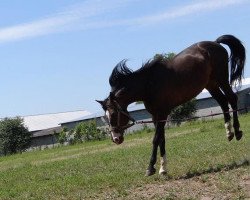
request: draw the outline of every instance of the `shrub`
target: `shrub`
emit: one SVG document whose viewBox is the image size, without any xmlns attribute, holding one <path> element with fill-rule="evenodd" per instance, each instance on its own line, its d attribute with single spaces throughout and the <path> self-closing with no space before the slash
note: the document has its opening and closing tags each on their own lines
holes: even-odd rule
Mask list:
<svg viewBox="0 0 250 200">
<path fill-rule="evenodd" d="M 67 128 L 65 127 L 63 127 L 61 131 L 57 134 L 56 133 L 57 139 L 57 141 L 61 144 L 65 144 L 63 143 L 67 142 Z"/>
<path fill-rule="evenodd" d="M 97 128 L 95 120 L 90 120 L 92 121 L 83 122 L 79 123 L 74 129 L 69 131 L 65 128 L 61 129 L 63 130 L 58 134 L 57 139 L 59 143 L 63 144 L 67 143 L 69 144 L 73 144 L 80 143 L 92 140 L 101 140 L 107 137 L 107 133 L 102 129 Z"/>
<path fill-rule="evenodd" d="M 32 134 L 29 132 L 27 127 L 25 127 L 23 119 L 19 117 L 15 117 L 17 118 L 4 118 L 4 119 L 0 121 L 0 154 L 6 155 L 8 154 L 12 154 L 23 151 L 30 147 Z"/>
<path fill-rule="evenodd" d="M 74 133 L 74 139 L 75 143 L 84 142 L 82 141 L 99 140 L 103 139 L 106 137 L 106 133 L 104 130 L 100 129 L 98 129 L 96 125 L 96 121 L 94 120 L 90 120 L 92 121 L 83 122 L 79 123 L 75 128 Z"/>
<path fill-rule="evenodd" d="M 196 100 L 194 99 L 191 100 L 181 105 L 174 108 L 170 114 L 170 117 L 174 124 L 180 125 L 181 122 L 186 119 L 194 117 L 197 110 L 196 105 Z"/>
</svg>

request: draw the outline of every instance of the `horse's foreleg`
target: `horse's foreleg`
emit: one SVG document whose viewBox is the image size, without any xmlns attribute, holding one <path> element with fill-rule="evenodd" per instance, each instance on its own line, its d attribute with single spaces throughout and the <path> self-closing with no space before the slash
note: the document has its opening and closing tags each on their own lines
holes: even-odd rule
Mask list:
<svg viewBox="0 0 250 200">
<path fill-rule="evenodd" d="M 165 153 L 162 157 L 161 155 L 161 160 L 159 174 L 162 175 L 166 175 L 167 174 L 167 170 L 166 166 L 167 162 L 166 158 L 166 154 Z"/>
<path fill-rule="evenodd" d="M 156 162 L 157 158 L 157 149 L 160 144 L 161 158 L 161 167 L 160 172 L 161 170 L 163 174 L 164 173 L 166 172 L 166 166 L 165 168 L 166 163 L 165 148 L 165 143 L 164 130 L 165 122 L 161 122 L 156 124 L 156 130 L 153 141 L 153 147 L 150 162 L 146 172 L 146 176 L 149 176 L 155 174 L 156 170 L 154 166 Z"/>
<path fill-rule="evenodd" d="M 167 170 L 166 166 L 167 162 L 166 156 L 165 145 L 165 136 L 164 131 L 163 129 L 163 134 L 161 135 L 160 148 L 161 159 L 160 162 L 160 168 L 159 173 L 160 175 L 164 175 L 167 174 Z"/>
<path fill-rule="evenodd" d="M 146 171 L 146 176 L 150 176 L 154 174 L 155 174 L 156 170 L 154 166 L 156 162 L 157 158 L 157 150 L 159 142 L 158 143 L 159 138 L 158 140 L 157 130 L 156 132 L 153 140 L 153 147 L 151 156 L 149 165 Z"/>
</svg>

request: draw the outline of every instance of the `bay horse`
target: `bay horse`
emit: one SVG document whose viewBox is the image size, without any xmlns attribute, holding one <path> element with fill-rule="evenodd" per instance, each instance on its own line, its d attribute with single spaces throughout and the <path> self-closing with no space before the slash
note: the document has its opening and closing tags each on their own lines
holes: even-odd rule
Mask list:
<svg viewBox="0 0 250 200">
<path fill-rule="evenodd" d="M 213 41 L 202 41 L 194 44 L 184 50 L 175 56 L 171 60 L 167 60 L 160 57 L 149 61 L 139 69 L 135 71 L 130 70 L 126 65 L 126 59 L 116 65 L 111 74 L 109 80 L 111 91 L 108 97 L 103 101 L 98 101 L 101 105 L 107 114 L 112 138 L 113 142 L 120 145 L 124 139 L 123 135 L 125 129 L 129 127 L 129 121 L 134 119 L 130 116 L 127 110 L 127 106 L 132 103 L 138 101 L 143 101 L 146 109 L 152 116 L 155 128 L 155 132 L 151 157 L 146 173 L 148 177 L 156 172 L 155 165 L 157 157 L 157 150 L 159 145 L 161 160 L 161 164 L 159 174 L 167 174 L 166 163 L 165 138 L 164 127 L 165 121 L 173 108 L 188 101 L 196 96 L 205 88 L 208 90 L 211 95 L 219 104 L 224 114 L 225 127 L 228 140 L 231 141 L 235 135 L 236 139 L 240 140 L 242 136 L 237 114 L 237 95 L 233 92 L 232 87 L 236 84 L 241 82 L 243 76 L 245 60 L 245 49 L 240 40 L 231 35 L 224 35 Z M 229 111 L 229 103 L 233 111 L 233 123 L 234 133 L 232 130 Z M 227 51 L 220 43 L 227 45 L 232 53 L 229 58 Z M 227 65 L 230 60 L 230 66 Z"/>
</svg>

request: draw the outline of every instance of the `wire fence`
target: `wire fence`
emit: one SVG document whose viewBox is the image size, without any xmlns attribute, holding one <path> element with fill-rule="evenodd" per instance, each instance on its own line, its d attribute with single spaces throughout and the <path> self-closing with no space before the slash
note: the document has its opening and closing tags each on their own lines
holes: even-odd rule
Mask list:
<svg viewBox="0 0 250 200">
<path fill-rule="evenodd" d="M 241 108 L 236 110 L 229 110 L 228 112 L 224 112 L 212 113 L 208 115 L 196 116 L 188 118 L 182 119 L 173 119 L 159 120 L 156 122 L 166 122 L 168 123 L 175 122 L 173 123 L 178 122 L 185 122 L 198 119 L 205 119 L 205 118 L 217 116 L 222 115 L 227 113 L 231 114 L 229 113 L 235 112 L 244 111 L 244 113 L 248 113 L 248 112 L 250 108 L 250 107 L 243 107 L 245 108 Z M 156 121 L 150 120 L 143 120 L 139 121 L 136 121 L 133 123 L 138 124 L 146 124 L 153 123 Z"/>
</svg>

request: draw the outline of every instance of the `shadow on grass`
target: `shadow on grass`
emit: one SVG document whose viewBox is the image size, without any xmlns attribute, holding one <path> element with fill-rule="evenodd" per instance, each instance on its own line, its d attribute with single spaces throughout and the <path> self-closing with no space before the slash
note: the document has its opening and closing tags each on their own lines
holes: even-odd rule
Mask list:
<svg viewBox="0 0 250 200">
<path fill-rule="evenodd" d="M 198 171 L 196 170 L 190 171 L 183 175 L 178 177 L 173 177 L 169 175 L 165 176 L 164 177 L 165 180 L 174 180 L 189 179 L 195 177 L 196 177 L 207 174 L 220 172 L 224 171 L 228 171 L 242 167 L 249 166 L 250 166 L 250 159 L 245 159 L 242 161 L 238 162 L 234 162 L 227 164 L 220 164 L 215 167 L 210 167 L 210 168 Z"/>
<path fill-rule="evenodd" d="M 250 160 L 246 159 L 242 161 L 237 163 L 238 162 L 233 162 L 229 164 L 224 164 L 218 165 L 215 167 L 211 167 L 207 169 L 200 171 L 190 171 L 184 175 L 173 179 L 179 180 L 180 179 L 187 179 L 203 175 L 211 173 L 214 173 L 223 171 L 227 171 L 235 169 L 246 166 L 250 166 Z"/>
</svg>

